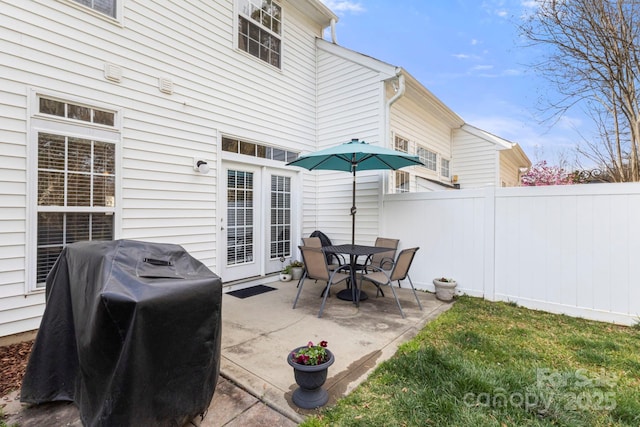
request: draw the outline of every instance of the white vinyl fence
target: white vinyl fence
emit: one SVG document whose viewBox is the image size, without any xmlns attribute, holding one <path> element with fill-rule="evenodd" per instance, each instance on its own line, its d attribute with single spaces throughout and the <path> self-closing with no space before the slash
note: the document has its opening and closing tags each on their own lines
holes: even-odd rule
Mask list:
<svg viewBox="0 0 640 427">
<path fill-rule="evenodd" d="M 511 301 L 526 307 L 603 321 L 632 325 L 640 320 L 640 183 L 509 188 L 489 188 L 440 192 L 392 194 L 384 197 L 381 229 L 384 236 L 400 238 L 402 248 L 421 246 L 411 269 L 411 277 L 417 288 L 433 291 L 432 278 L 445 276 L 457 279 L 459 292 L 492 300 Z"/>
</svg>

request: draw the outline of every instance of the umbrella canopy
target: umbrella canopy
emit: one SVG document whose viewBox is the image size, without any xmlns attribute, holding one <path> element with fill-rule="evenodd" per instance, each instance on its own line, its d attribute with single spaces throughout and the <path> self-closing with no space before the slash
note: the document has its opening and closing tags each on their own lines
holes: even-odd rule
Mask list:
<svg viewBox="0 0 640 427">
<path fill-rule="evenodd" d="M 305 155 L 287 164 L 287 165 L 303 167 L 309 170 L 331 170 L 351 172 L 353 177 L 352 192 L 352 206 L 351 210 L 352 220 L 352 244 L 355 244 L 355 223 L 356 205 L 355 201 L 356 189 L 356 172 L 364 170 L 396 170 L 407 166 L 418 165 L 424 165 L 417 156 L 386 148 L 372 145 L 357 139 L 350 140 L 352 141 Z"/>
</svg>

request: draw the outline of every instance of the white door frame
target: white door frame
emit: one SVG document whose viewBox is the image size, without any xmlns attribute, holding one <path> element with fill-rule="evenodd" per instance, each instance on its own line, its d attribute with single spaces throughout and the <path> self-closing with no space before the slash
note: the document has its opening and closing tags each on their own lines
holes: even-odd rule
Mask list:
<svg viewBox="0 0 640 427">
<path fill-rule="evenodd" d="M 222 279 L 225 283 L 278 272 L 282 266 L 279 259 L 271 259 L 270 255 L 271 175 L 286 176 L 291 178 L 291 190 L 290 255 L 286 257 L 285 266 L 292 259 L 296 259 L 298 251 L 297 247 L 300 239 L 299 230 L 301 212 L 299 194 L 299 173 L 293 169 L 277 168 L 258 165 L 235 161 L 223 160 L 221 170 L 219 190 L 218 240 L 219 266 L 218 270 Z M 253 257 L 251 261 L 234 266 L 227 265 L 227 250 L 228 224 L 227 220 L 228 208 L 227 178 L 229 170 L 239 170 L 253 173 Z"/>
</svg>

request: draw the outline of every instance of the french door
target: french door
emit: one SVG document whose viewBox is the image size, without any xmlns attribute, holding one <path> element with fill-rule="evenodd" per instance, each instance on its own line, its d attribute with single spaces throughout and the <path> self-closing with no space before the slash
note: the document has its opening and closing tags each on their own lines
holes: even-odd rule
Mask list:
<svg viewBox="0 0 640 427">
<path fill-rule="evenodd" d="M 222 257 L 221 274 L 223 281 L 227 282 L 259 276 L 279 271 L 282 267 L 284 261 L 287 265 L 295 251 L 295 243 L 298 239 L 295 225 L 299 220 L 293 213 L 298 211 L 294 206 L 292 187 L 295 177 L 295 172 L 243 164 L 225 163 L 223 169 L 224 201 L 220 216 L 220 239 L 223 244 L 221 250 Z"/>
</svg>

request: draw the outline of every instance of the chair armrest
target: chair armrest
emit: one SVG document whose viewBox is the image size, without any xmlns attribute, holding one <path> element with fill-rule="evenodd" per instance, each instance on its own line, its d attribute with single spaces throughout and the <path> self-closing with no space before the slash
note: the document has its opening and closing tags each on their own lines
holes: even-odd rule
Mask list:
<svg viewBox="0 0 640 427">
<path fill-rule="evenodd" d="M 340 266 L 347 264 L 345 257 L 341 254 L 334 253 L 330 253 L 331 256 L 335 257 L 337 261 Z"/>
<path fill-rule="evenodd" d="M 391 269 L 394 265 L 395 264 L 395 260 L 393 258 L 389 257 L 384 257 L 380 262 L 380 267 L 383 269 L 387 270 Z M 388 265 L 388 269 L 384 267 Z"/>
</svg>

